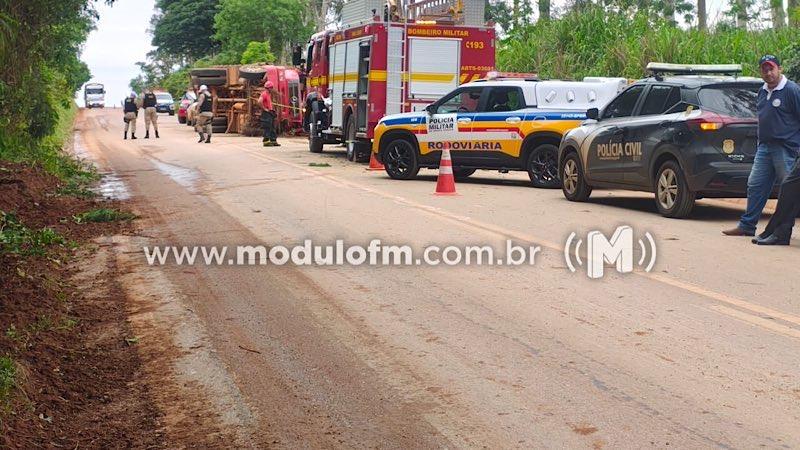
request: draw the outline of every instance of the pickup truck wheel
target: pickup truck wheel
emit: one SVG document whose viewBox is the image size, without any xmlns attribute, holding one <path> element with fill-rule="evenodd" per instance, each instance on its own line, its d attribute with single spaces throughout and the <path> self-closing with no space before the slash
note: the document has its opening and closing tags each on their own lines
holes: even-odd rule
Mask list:
<svg viewBox="0 0 800 450">
<path fill-rule="evenodd" d="M 396 138 L 387 143 L 382 153 L 382 160 L 387 174 L 393 179 L 406 180 L 412 179 L 416 176 L 420 169 L 417 159 L 417 150 L 414 144 L 403 138 Z"/>
<path fill-rule="evenodd" d="M 534 187 L 540 188 L 557 189 L 561 184 L 558 175 L 558 147 L 552 144 L 542 144 L 533 149 L 528 156 L 526 167 L 531 181 Z"/>
<path fill-rule="evenodd" d="M 684 174 L 679 164 L 673 160 L 668 160 L 662 164 L 657 173 L 654 190 L 656 199 L 656 204 L 659 211 L 663 216 L 671 218 L 684 218 L 688 217 L 695 203 L 696 195 L 694 192 L 690 191 Z"/>
<path fill-rule="evenodd" d="M 569 153 L 566 157 L 562 170 L 561 182 L 563 195 L 570 201 L 583 202 L 587 200 L 591 194 L 592 188 L 587 183 L 585 179 L 583 169 L 577 153 Z"/>
</svg>

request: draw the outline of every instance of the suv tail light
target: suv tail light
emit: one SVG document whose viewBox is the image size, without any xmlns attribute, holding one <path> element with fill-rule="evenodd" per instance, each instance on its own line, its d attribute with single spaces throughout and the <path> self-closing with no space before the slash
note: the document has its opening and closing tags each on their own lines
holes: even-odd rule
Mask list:
<svg viewBox="0 0 800 450">
<path fill-rule="evenodd" d="M 702 112 L 700 116 L 687 121 L 687 125 L 692 129 L 699 131 L 714 131 L 719 130 L 728 125 L 738 123 L 749 123 L 753 124 L 757 123 L 757 119 L 735 118 L 736 117 L 725 116 L 712 112 Z"/>
</svg>

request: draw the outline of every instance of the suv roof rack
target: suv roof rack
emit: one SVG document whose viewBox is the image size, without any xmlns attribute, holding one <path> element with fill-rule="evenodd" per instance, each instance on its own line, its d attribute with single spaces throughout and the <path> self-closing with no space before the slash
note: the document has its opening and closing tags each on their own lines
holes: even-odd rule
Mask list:
<svg viewBox="0 0 800 450">
<path fill-rule="evenodd" d="M 742 72 L 742 68 L 741 64 L 678 64 L 651 62 L 646 66 L 646 70 L 650 72 L 658 78 L 661 78 L 660 75 L 666 73 L 677 75 L 690 75 L 707 74 L 730 75 L 734 76 Z"/>
</svg>

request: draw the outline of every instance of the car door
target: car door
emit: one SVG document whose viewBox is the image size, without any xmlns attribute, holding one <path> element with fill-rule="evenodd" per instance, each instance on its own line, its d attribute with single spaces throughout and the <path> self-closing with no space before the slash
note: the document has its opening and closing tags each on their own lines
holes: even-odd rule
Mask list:
<svg viewBox="0 0 800 450">
<path fill-rule="evenodd" d="M 628 135 L 623 150 L 623 165 L 625 169 L 624 180 L 627 184 L 631 184 L 640 187 L 652 187 L 652 180 L 649 172 L 650 164 L 656 151 L 665 141 L 670 142 L 675 131 L 674 125 L 679 113 L 665 115 L 664 113 L 681 101 L 681 87 L 664 84 L 654 84 L 649 87 L 638 111 L 630 120 L 628 128 Z"/>
<path fill-rule="evenodd" d="M 456 156 L 461 154 L 472 140 L 472 124 L 483 99 L 485 88 L 481 86 L 465 86 L 455 90 L 433 105 L 434 110 L 427 117 L 426 133 L 418 135 L 421 153 L 425 154 L 434 151 L 440 151 L 448 144 L 455 164 Z"/>
<path fill-rule="evenodd" d="M 587 140 L 589 146 L 586 158 L 586 176 L 588 180 L 621 184 L 625 182 L 624 177 L 625 170 L 623 158 L 624 144 L 629 132 L 628 125 L 640 101 L 646 85 L 641 84 L 632 86 L 621 93 L 604 108 L 594 130 Z"/>
<path fill-rule="evenodd" d="M 471 137 L 472 146 L 470 150 L 461 152 L 460 157 L 464 164 L 482 167 L 506 167 L 517 164 L 512 161 L 519 156 L 523 139 L 520 126 L 525 116 L 525 103 L 522 89 L 518 86 L 491 86 L 487 88 L 486 101 L 479 105 L 479 110 L 473 117 Z"/>
</svg>

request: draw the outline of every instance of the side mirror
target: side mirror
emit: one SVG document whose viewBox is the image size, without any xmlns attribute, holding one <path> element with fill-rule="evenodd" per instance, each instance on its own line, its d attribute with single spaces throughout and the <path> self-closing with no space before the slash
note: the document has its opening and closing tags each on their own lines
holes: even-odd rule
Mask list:
<svg viewBox="0 0 800 450">
<path fill-rule="evenodd" d="M 598 120 L 599 116 L 599 109 L 597 108 L 591 108 L 586 111 L 586 115 L 588 119 L 597 120 Z"/>
<path fill-rule="evenodd" d="M 425 111 L 429 114 L 435 114 L 437 109 L 437 108 L 436 104 L 431 104 L 425 107 Z"/>
</svg>

